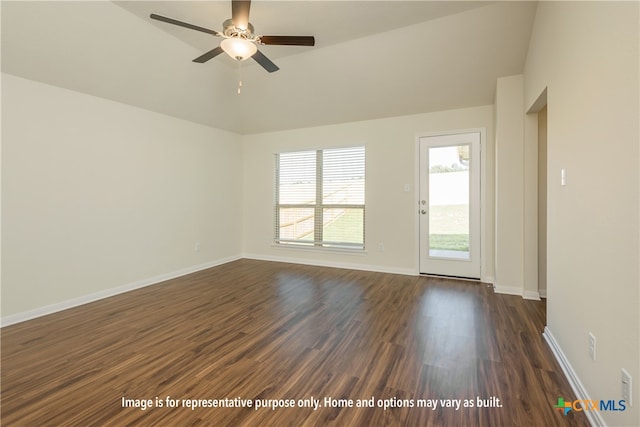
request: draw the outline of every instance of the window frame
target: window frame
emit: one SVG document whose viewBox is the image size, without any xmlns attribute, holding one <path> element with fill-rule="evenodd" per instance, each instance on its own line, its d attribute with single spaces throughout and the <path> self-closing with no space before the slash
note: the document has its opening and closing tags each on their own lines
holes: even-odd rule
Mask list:
<svg viewBox="0 0 640 427">
<path fill-rule="evenodd" d="M 274 245 L 281 247 L 326 250 L 334 251 L 365 252 L 366 246 L 366 145 L 355 145 L 357 146 L 331 147 L 316 149 L 296 150 L 276 152 L 274 155 L 275 159 L 274 200 Z M 362 148 L 363 174 L 363 204 L 348 204 L 324 203 L 323 152 L 330 150 L 351 149 Z M 279 203 L 280 197 L 280 158 L 281 154 L 315 152 L 315 200 L 312 204 L 289 203 Z M 324 211 L 328 209 L 362 209 L 362 243 L 324 241 Z M 286 239 L 280 238 L 280 212 L 282 208 L 312 209 L 314 213 L 313 240 L 309 241 Z"/>
</svg>

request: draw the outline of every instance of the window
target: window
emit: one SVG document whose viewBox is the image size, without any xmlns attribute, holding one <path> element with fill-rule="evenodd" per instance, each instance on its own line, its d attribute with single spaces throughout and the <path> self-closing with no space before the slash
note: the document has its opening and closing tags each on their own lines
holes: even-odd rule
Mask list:
<svg viewBox="0 0 640 427">
<path fill-rule="evenodd" d="M 275 217 L 275 242 L 281 244 L 316 247 L 364 249 L 365 188 L 365 147 L 352 147 L 332 149 L 281 153 L 276 154 Z"/>
</svg>

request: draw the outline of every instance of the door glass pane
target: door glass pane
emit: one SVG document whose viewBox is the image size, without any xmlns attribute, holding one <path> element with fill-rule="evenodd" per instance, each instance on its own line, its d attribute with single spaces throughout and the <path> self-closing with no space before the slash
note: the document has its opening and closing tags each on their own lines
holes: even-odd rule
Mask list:
<svg viewBox="0 0 640 427">
<path fill-rule="evenodd" d="M 469 244 L 469 179 L 470 144 L 463 145 L 429 148 L 429 256 L 435 257 L 459 259 L 470 259 Z"/>
</svg>

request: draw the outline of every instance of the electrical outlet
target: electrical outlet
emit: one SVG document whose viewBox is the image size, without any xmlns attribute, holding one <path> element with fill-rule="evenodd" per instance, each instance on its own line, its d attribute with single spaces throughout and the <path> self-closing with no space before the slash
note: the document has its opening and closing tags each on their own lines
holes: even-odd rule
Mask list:
<svg viewBox="0 0 640 427">
<path fill-rule="evenodd" d="M 590 331 L 589 334 L 589 354 L 590 358 L 594 361 L 596 360 L 596 338 Z"/>
<path fill-rule="evenodd" d="M 378 248 L 379 252 L 384 252 L 385 248 L 384 247 L 384 243 L 379 243 Z"/>
<path fill-rule="evenodd" d="M 622 398 L 628 406 L 632 406 L 632 378 L 630 374 L 624 368 L 621 370 L 622 392 Z"/>
<path fill-rule="evenodd" d="M 194 251 L 199 252 L 201 248 L 201 246 L 200 242 L 196 242 L 194 249 Z"/>
</svg>

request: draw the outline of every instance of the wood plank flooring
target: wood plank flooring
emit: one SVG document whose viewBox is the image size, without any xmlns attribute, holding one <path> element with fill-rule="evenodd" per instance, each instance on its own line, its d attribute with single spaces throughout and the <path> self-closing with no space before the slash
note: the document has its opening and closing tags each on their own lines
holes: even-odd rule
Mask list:
<svg viewBox="0 0 640 427">
<path fill-rule="evenodd" d="M 496 295 L 488 285 L 437 278 L 416 277 L 249 260 L 239 260 L 215 268 L 1 329 L 1 420 L 3 426 L 122 426 L 127 425 L 306 426 L 588 426 L 585 414 L 572 412 L 565 416 L 553 409 L 559 396 L 572 401 L 575 397 L 542 337 L 545 304 L 514 296 Z M 190 399 L 206 400 L 207 406 L 224 399 L 251 401 L 252 407 L 185 407 Z M 416 407 L 433 399 L 461 399 L 461 407 Z M 152 408 L 123 407 L 123 399 L 150 399 Z M 478 403 L 478 397 L 484 404 L 502 407 L 464 408 L 464 399 Z M 353 407 L 326 407 L 325 397 L 347 405 L 351 399 Z M 269 399 L 283 406 L 293 399 L 295 407 L 271 409 Z M 319 409 L 301 407 L 312 399 L 319 399 Z M 355 407 L 373 401 L 374 407 Z M 256 401 L 268 407 L 255 409 Z"/>
</svg>

